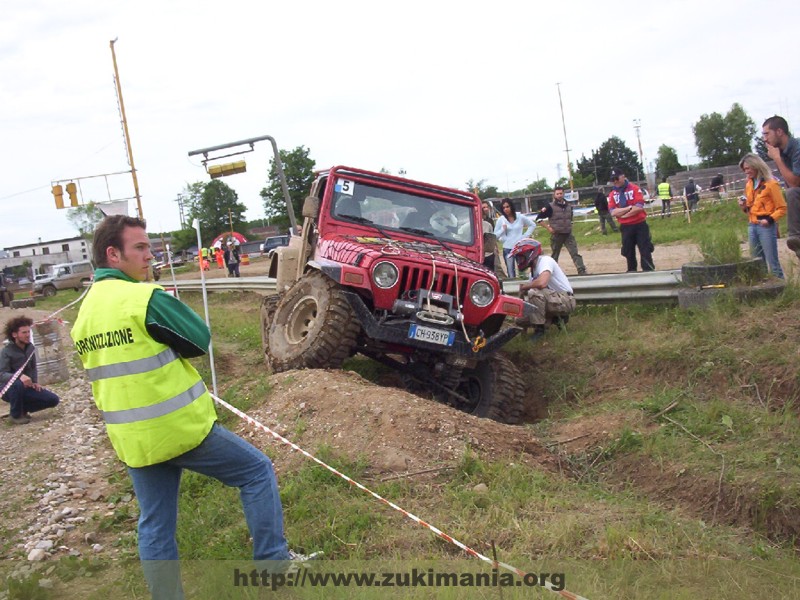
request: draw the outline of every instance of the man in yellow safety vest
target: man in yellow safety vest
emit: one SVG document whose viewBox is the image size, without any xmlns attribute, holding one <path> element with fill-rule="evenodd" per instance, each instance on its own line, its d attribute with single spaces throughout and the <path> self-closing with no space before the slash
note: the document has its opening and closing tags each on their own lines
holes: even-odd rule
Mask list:
<svg viewBox="0 0 800 600">
<path fill-rule="evenodd" d="M 97 266 L 94 282 L 83 302 L 70 336 L 90 379 L 95 403 L 101 412 L 109 438 L 120 460 L 127 465 L 139 505 L 138 545 L 145 576 L 154 598 L 183 599 L 176 538 L 179 485 L 183 468 L 216 478 L 226 485 L 238 488 L 253 545 L 254 560 L 283 561 L 306 559 L 289 551 L 284 535 L 282 506 L 271 461 L 259 450 L 218 424 L 212 398 L 196 369 L 186 359 L 205 355 L 210 342 L 210 330 L 196 313 L 157 285 L 145 282 L 152 257 L 144 220 L 118 214 L 104 219 L 95 231 L 93 245 L 94 261 Z M 272 563 L 279 569 L 287 568 L 287 562 Z"/>
<path fill-rule="evenodd" d="M 662 177 L 662 182 L 658 184 L 657 190 L 658 192 L 658 196 L 662 204 L 661 214 L 661 218 L 667 217 L 671 217 L 671 206 L 672 192 L 670 184 L 667 181 L 667 176 Z"/>
</svg>

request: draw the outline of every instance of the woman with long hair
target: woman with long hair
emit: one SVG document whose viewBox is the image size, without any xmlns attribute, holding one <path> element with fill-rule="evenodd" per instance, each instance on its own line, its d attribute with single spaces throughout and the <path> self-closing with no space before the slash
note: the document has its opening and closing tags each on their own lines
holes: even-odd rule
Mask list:
<svg viewBox="0 0 800 600">
<path fill-rule="evenodd" d="M 778 258 L 777 239 L 778 230 L 777 221 L 787 213 L 787 206 L 780 186 L 774 178 L 768 165 L 757 154 L 749 153 L 743 156 L 738 164 L 747 177 L 744 196 L 739 200 L 740 207 L 749 217 L 748 235 L 751 257 L 763 259 L 774 276 L 783 279 L 784 275 Z"/>
<path fill-rule="evenodd" d="M 516 242 L 523 238 L 532 238 L 536 224 L 532 219 L 524 215 L 518 215 L 512 203 L 508 199 L 504 199 L 501 204 L 502 215 L 497 220 L 495 226 L 495 234 L 498 240 L 503 246 L 503 257 L 507 267 L 508 274 L 510 278 L 515 278 L 517 274 L 515 260 L 509 256 Z"/>
</svg>

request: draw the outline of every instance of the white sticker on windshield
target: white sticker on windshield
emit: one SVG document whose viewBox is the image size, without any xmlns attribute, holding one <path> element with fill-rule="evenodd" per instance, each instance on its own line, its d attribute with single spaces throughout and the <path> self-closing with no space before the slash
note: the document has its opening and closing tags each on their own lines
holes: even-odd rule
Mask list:
<svg viewBox="0 0 800 600">
<path fill-rule="evenodd" d="M 352 196 L 355 184 L 353 181 L 339 178 L 336 183 L 334 191 L 343 194 Z"/>
</svg>

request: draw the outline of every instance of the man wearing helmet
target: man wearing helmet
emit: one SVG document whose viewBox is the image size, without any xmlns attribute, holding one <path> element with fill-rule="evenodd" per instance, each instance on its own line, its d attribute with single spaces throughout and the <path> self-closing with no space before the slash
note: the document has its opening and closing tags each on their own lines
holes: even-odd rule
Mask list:
<svg viewBox="0 0 800 600">
<path fill-rule="evenodd" d="M 516 262 L 517 270 L 531 269 L 530 281 L 520 284 L 520 293 L 535 309 L 528 322 L 534 326 L 534 332 L 530 337 L 532 342 L 544 334 L 546 324 L 549 320 L 565 323 L 570 313 L 574 311 L 576 305 L 571 285 L 563 271 L 552 257 L 543 255 L 541 243 L 534 239 L 524 238 L 515 244 L 510 254 Z"/>
</svg>

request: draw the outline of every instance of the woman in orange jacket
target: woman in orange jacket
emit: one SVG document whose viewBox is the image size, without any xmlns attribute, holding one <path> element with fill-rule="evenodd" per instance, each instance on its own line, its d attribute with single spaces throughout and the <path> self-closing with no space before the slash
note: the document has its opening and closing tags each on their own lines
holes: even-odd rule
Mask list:
<svg viewBox="0 0 800 600">
<path fill-rule="evenodd" d="M 739 166 L 748 178 L 745 188 L 745 196 L 738 201 L 744 212 L 748 214 L 749 221 L 748 236 L 752 258 L 763 258 L 773 276 L 783 279 L 784 275 L 778 258 L 777 241 L 777 221 L 786 214 L 787 208 L 784 196 L 779 184 L 773 177 L 769 166 L 757 154 L 747 153 L 740 161 Z"/>
</svg>

